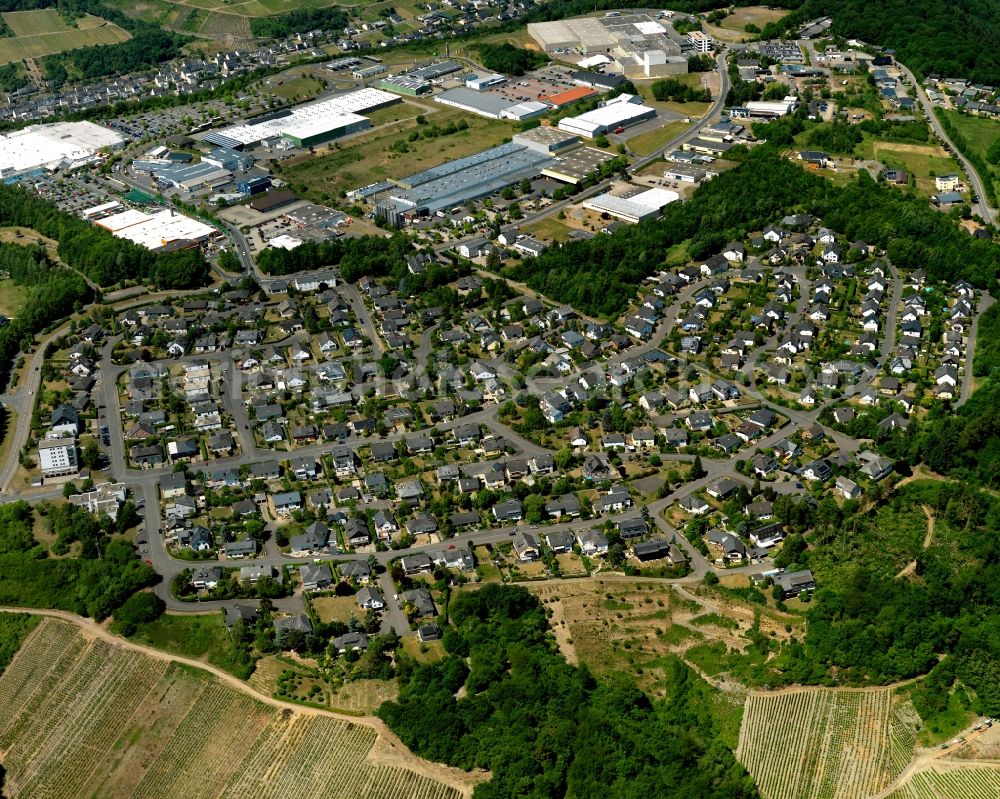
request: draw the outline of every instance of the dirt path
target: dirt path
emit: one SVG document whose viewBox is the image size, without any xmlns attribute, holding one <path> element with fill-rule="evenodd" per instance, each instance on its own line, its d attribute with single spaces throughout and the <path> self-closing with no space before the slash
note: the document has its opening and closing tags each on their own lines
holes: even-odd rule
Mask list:
<svg viewBox="0 0 1000 799">
<path fill-rule="evenodd" d="M 922 509 L 928 521 L 926 534 L 922 544 L 923 549 L 927 550 L 930 546 L 933 540 L 935 525 L 935 517 L 931 508 L 925 505 L 922 505 Z"/>
<path fill-rule="evenodd" d="M 13 607 L 0 607 L 0 613 L 26 613 L 54 618 L 74 624 L 87 636 L 100 639 L 118 647 L 135 651 L 161 661 L 181 664 L 208 672 L 232 688 L 250 696 L 260 702 L 275 708 L 309 716 L 324 716 L 365 726 L 377 731 L 376 741 L 367 758 L 375 763 L 404 768 L 447 785 L 470 798 L 475 784 L 487 780 L 490 775 L 471 773 L 425 760 L 412 753 L 381 719 L 373 716 L 354 716 L 282 701 L 262 693 L 233 675 L 207 663 L 134 643 L 113 634 L 96 622 L 64 611 Z"/>
<path fill-rule="evenodd" d="M 922 543 L 922 547 L 925 551 L 929 548 L 933 540 L 935 525 L 935 517 L 931 508 L 926 505 L 922 505 L 922 510 L 927 518 L 927 529 Z M 913 575 L 915 572 L 917 564 L 916 559 L 908 564 L 895 575 L 895 579 L 899 579 Z"/>
</svg>

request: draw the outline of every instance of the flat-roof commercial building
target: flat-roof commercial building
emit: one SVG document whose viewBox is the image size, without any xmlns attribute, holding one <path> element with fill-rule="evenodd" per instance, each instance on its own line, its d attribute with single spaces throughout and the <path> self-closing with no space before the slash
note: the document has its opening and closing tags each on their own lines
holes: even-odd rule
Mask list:
<svg viewBox="0 0 1000 799">
<path fill-rule="evenodd" d="M 409 74 L 404 74 L 387 77 L 381 80 L 377 84 L 380 89 L 405 95 L 414 97 L 421 96 L 431 93 L 432 88 L 430 83 L 422 79 L 413 76 Z"/>
<path fill-rule="evenodd" d="M 580 147 L 566 152 L 562 152 L 557 154 L 552 164 L 542 169 L 541 175 L 563 182 L 576 185 L 598 170 L 600 166 L 616 157 L 611 153 L 589 147 Z"/>
<path fill-rule="evenodd" d="M 703 167 L 691 164 L 679 163 L 669 164 L 664 173 L 664 177 L 669 180 L 687 183 L 697 183 L 704 179 L 708 174 L 707 170 Z"/>
<path fill-rule="evenodd" d="M 390 106 L 401 101 L 397 95 L 374 88 L 365 88 L 314 103 L 265 115 L 238 125 L 210 132 L 203 137 L 207 142 L 236 149 L 257 144 L 270 139 L 282 138 L 298 146 L 311 146 L 370 128 L 370 121 L 361 114 Z"/>
<path fill-rule="evenodd" d="M 271 189 L 263 194 L 259 195 L 248 204 L 250 208 L 261 213 L 266 213 L 277 208 L 290 204 L 298 199 L 294 193 L 289 190 L 281 189 Z"/>
<path fill-rule="evenodd" d="M 79 470 L 77 458 L 75 437 L 71 436 L 49 438 L 39 441 L 38 446 L 39 464 L 43 477 L 47 478 L 72 475 L 77 474 Z"/>
<path fill-rule="evenodd" d="M 545 103 L 534 101 L 529 101 L 510 106 L 499 113 L 501 118 L 519 121 L 535 118 L 549 111 L 552 107 Z"/>
<path fill-rule="evenodd" d="M 425 65 L 409 71 L 407 74 L 413 78 L 431 82 L 438 81 L 445 76 L 464 69 L 461 63 L 454 61 L 445 61 L 437 63 Z"/>
<path fill-rule="evenodd" d="M 610 194 L 602 194 L 583 203 L 585 208 L 613 216 L 629 222 L 636 223 L 655 218 L 659 216 L 663 207 L 678 200 L 680 196 L 677 192 L 664 189 L 654 188 L 626 198 L 614 196 Z"/>
<path fill-rule="evenodd" d="M 500 96 L 478 92 L 464 87 L 457 87 L 446 91 L 434 97 L 434 101 L 491 119 L 500 119 L 503 111 L 515 104 L 508 99 Z"/>
<path fill-rule="evenodd" d="M 558 128 L 567 132 L 590 138 L 652 119 L 656 116 L 656 110 L 639 102 L 633 102 L 639 98 L 632 95 L 620 95 L 619 97 L 607 102 L 604 106 L 576 117 L 565 118 L 559 122 Z"/>
<path fill-rule="evenodd" d="M 51 124 L 35 125 L 0 136 L 0 178 L 8 181 L 39 170 L 75 169 L 93 162 L 100 151 L 120 148 L 125 138 L 112 130 L 90 122 L 60 122 Z"/>
<path fill-rule="evenodd" d="M 230 171 L 220 168 L 215 164 L 204 161 L 193 164 L 178 164 L 167 161 L 138 160 L 133 162 L 133 170 L 153 177 L 158 181 L 188 192 L 196 191 L 203 188 L 212 188 L 229 182 L 233 176 Z"/>
<path fill-rule="evenodd" d="M 237 189 L 243 194 L 251 196 L 255 196 L 264 192 L 271 187 L 272 183 L 270 178 L 266 176 L 258 176 L 241 181 L 237 185 Z"/>
<path fill-rule="evenodd" d="M 777 118 L 791 113 L 797 106 L 797 98 L 793 96 L 786 96 L 782 101 L 748 101 L 742 108 L 734 108 L 730 110 L 730 115 L 735 118 L 755 118 L 760 119 Z"/>
<path fill-rule="evenodd" d="M 575 88 L 549 95 L 544 95 L 540 98 L 554 106 L 560 108 L 575 102 L 585 99 L 597 96 L 599 92 L 589 87 L 581 86 Z"/>
<path fill-rule="evenodd" d="M 342 212 L 309 202 L 307 202 L 284 213 L 284 217 L 298 227 L 308 227 L 322 229 L 335 227 L 346 221 L 347 215 Z"/>
<path fill-rule="evenodd" d="M 617 39 L 609 28 L 602 24 L 602 19 L 585 17 L 558 21 L 529 23 L 527 27 L 528 34 L 547 52 L 558 50 L 577 50 L 586 55 L 598 53 L 609 53 L 617 43 Z"/>
<path fill-rule="evenodd" d="M 489 73 L 485 74 L 475 75 L 465 79 L 464 84 L 466 88 L 481 92 L 495 86 L 499 86 L 507 82 L 507 78 L 503 75 L 495 73 Z"/>
<path fill-rule="evenodd" d="M 598 72 L 584 71 L 582 70 L 573 72 L 570 77 L 577 85 L 608 91 L 615 89 L 627 80 L 623 75 L 615 74 L 606 74 Z"/>
<path fill-rule="evenodd" d="M 393 182 L 400 188 L 386 191 L 387 196 L 378 206 L 380 215 L 396 223 L 412 217 L 443 211 L 498 191 L 525 178 L 535 177 L 553 160 L 550 156 L 514 142 L 510 142 L 455 161 L 447 162 Z"/>
<path fill-rule="evenodd" d="M 131 209 L 106 217 L 95 222 L 98 226 L 110 231 L 115 237 L 127 239 L 152 251 L 197 245 L 208 240 L 217 233 L 215 228 L 200 221 L 179 213 L 175 209 L 166 208 L 151 214 L 135 209 Z"/>
<path fill-rule="evenodd" d="M 564 149 L 579 145 L 580 137 L 555 128 L 546 126 L 539 126 L 514 135 L 512 141 L 544 154 L 552 154 Z"/>
<path fill-rule="evenodd" d="M 696 52 L 701 53 L 710 53 L 713 48 L 713 42 L 712 37 L 700 30 L 691 31 L 687 34 L 688 40 L 693 46 Z"/>
</svg>

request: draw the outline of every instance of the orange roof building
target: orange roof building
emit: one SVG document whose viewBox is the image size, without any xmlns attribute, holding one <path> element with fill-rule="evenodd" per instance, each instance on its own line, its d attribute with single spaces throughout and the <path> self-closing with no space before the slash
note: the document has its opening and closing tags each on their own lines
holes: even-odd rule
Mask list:
<svg viewBox="0 0 1000 799">
<path fill-rule="evenodd" d="M 591 97 L 595 96 L 599 93 L 590 87 L 579 87 L 551 95 L 541 96 L 538 98 L 557 107 L 562 107 L 574 102 Z"/>
</svg>

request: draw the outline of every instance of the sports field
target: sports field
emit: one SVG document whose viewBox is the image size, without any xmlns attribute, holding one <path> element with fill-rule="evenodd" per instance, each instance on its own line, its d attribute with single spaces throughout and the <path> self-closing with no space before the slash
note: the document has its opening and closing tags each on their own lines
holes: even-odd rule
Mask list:
<svg viewBox="0 0 1000 799">
<path fill-rule="evenodd" d="M 0 678 L 0 757 L 6 769 L 8 793 L 21 799 L 74 799 L 78 797 L 132 797 L 136 799 L 264 799 L 271 797 L 366 799 L 460 799 L 471 784 L 464 776 L 415 758 L 397 740 L 381 731 L 381 722 L 356 723 L 314 710 L 280 707 L 200 669 L 170 661 L 170 657 L 130 649 L 65 621 L 46 619 L 30 634 Z"/>
<path fill-rule="evenodd" d="M 0 64 L 54 54 L 88 46 L 114 44 L 128 40 L 131 36 L 126 31 L 114 24 L 95 16 L 85 15 L 78 19 L 71 26 L 54 8 L 39 10 L 6 12 L 2 14 L 3 20 L 15 35 L 7 38 L 0 38 Z"/>
</svg>

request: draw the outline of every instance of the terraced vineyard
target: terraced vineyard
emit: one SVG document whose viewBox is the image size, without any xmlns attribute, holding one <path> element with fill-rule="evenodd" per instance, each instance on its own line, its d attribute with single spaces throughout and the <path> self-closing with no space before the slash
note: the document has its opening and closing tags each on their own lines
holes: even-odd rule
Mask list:
<svg viewBox="0 0 1000 799">
<path fill-rule="evenodd" d="M 913 731 L 893 709 L 891 689 L 861 690 L 808 690 L 777 693 L 752 693 L 747 698 L 737 754 L 757 783 L 765 799 L 864 799 L 884 789 L 905 767 L 911 758 L 914 745 Z"/>
<path fill-rule="evenodd" d="M 954 766 L 946 767 L 935 765 L 927 769 L 916 772 L 909 777 L 902 785 L 889 795 L 888 799 L 996 799 L 1000 794 L 1000 767 Z"/>
<path fill-rule="evenodd" d="M 69 26 L 55 9 L 5 12 L 2 17 L 16 36 L 0 39 L 0 64 L 48 55 L 88 46 L 114 44 L 128 40 L 131 36 L 128 32 L 114 24 L 95 16 L 85 15 L 76 21 L 76 27 Z"/>
<path fill-rule="evenodd" d="M 86 634 L 70 623 L 47 619 L 32 632 L 0 679 L 0 760 L 6 768 L 10 794 L 21 799 L 74 799 L 86 796 L 111 796 L 138 799 L 262 799 L 294 796 L 298 799 L 336 796 L 340 799 L 460 799 L 464 791 L 433 778 L 434 765 L 415 766 L 424 773 L 372 759 L 378 736 L 376 729 L 325 716 L 278 708 L 262 702 L 198 669 L 161 660 Z"/>
</svg>

